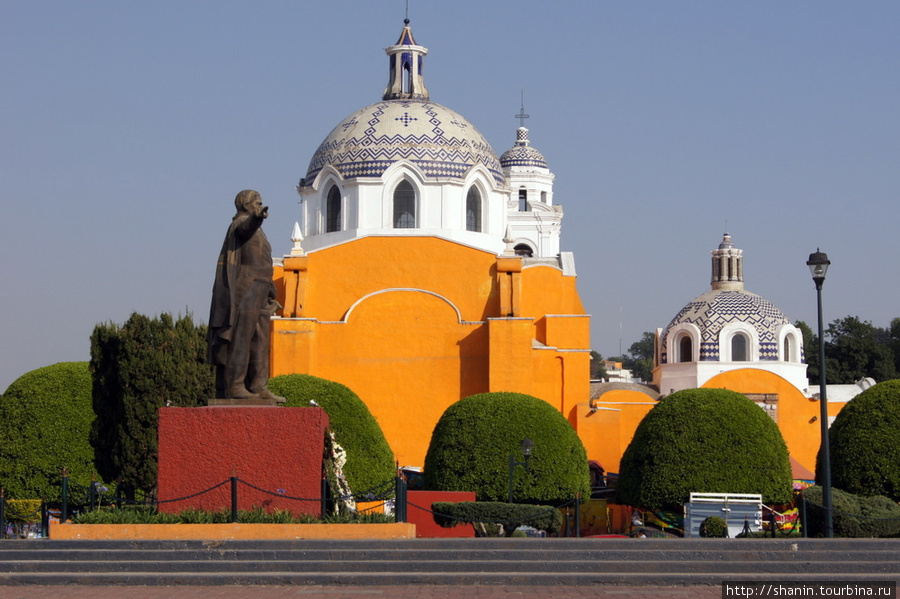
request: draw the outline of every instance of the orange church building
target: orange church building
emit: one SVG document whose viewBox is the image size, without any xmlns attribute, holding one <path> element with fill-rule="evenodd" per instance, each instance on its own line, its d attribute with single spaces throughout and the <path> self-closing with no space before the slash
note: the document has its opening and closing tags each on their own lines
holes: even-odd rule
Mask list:
<svg viewBox="0 0 900 599">
<path fill-rule="evenodd" d="M 530 145 L 527 128 L 520 127 L 515 145 L 499 158 L 474 126 L 458 114 L 430 100 L 421 72 L 426 49 L 416 44 L 407 22 L 397 43 L 385 50 L 390 57 L 389 80 L 381 101 L 361 109 L 340 122 L 318 147 L 300 184 L 302 223 L 295 226 L 293 249 L 276 272 L 283 312 L 273 321 L 271 374 L 304 373 L 343 383 L 360 395 L 380 424 L 401 465 L 422 466 L 434 426 L 447 407 L 470 394 L 492 391 L 522 392 L 542 398 L 568 416 L 589 394 L 589 323 L 576 289 L 573 256 L 558 249 L 562 207 L 553 203 L 552 176 L 542 155 Z"/>
</svg>

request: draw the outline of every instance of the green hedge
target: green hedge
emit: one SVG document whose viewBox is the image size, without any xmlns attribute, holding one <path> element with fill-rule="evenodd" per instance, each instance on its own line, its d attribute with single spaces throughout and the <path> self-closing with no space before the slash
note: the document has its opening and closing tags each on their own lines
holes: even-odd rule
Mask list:
<svg viewBox="0 0 900 599">
<path fill-rule="evenodd" d="M 329 415 L 330 429 L 336 440 L 347 452 L 347 462 L 344 469 L 344 474 L 354 494 L 366 493 L 394 479 L 396 473 L 393 453 L 378 423 L 362 400 L 349 388 L 339 383 L 308 375 L 293 374 L 274 377 L 269 382 L 269 390 L 287 399 L 286 407 L 310 407 L 310 400 L 314 400 Z"/>
<path fill-rule="evenodd" d="M 883 495 L 900 502 L 900 380 L 891 380 L 877 384 L 858 395 L 840 411 L 829 430 L 831 454 L 832 486 L 847 492 L 864 496 Z M 817 482 L 821 483 L 821 464 L 817 462 Z"/>
<path fill-rule="evenodd" d="M 833 517 L 832 519 L 834 535 L 838 537 L 895 537 L 900 535 L 900 505 L 885 496 L 858 496 L 833 487 L 832 494 Z M 825 513 L 822 487 L 814 486 L 805 490 L 804 495 L 807 501 L 807 535 L 814 537 L 823 537 L 825 528 Z"/>
<path fill-rule="evenodd" d="M 83 513 L 73 517 L 72 523 L 77 524 L 223 524 L 233 522 L 230 508 L 213 511 L 206 511 L 191 509 L 175 514 L 159 512 L 155 509 L 142 507 L 137 509 L 125 508 L 105 508 Z M 237 523 L 254 524 L 304 524 L 327 523 L 393 523 L 393 517 L 378 513 L 347 516 L 338 516 L 321 519 L 311 515 L 294 516 L 290 512 L 279 510 L 269 512 L 260 507 L 249 510 L 239 510 Z"/>
<path fill-rule="evenodd" d="M 63 468 L 68 468 L 70 482 L 86 486 L 90 484 L 94 467 L 94 454 L 89 442 L 89 434 L 93 418 L 91 377 L 87 362 L 67 362 L 45 367 L 27 373 L 12 383 L 0 399 L 0 483 L 9 498 L 58 500 L 61 493 L 60 484 Z"/>
<path fill-rule="evenodd" d="M 741 394 L 723 389 L 688 389 L 670 395 L 653 408 L 641 422 L 621 461 L 617 489 L 618 502 L 648 509 L 679 509 L 689 498 L 690 492 L 723 493 L 760 493 L 766 503 L 788 503 L 792 496 L 792 478 L 787 448 L 775 422 L 753 402 Z"/>
<path fill-rule="evenodd" d="M 441 417 L 434 430 L 425 460 L 423 487 L 430 490 L 475 492 L 478 501 L 507 501 L 509 490 L 509 460 L 512 455 L 518 463 L 523 460 L 520 442 L 529 437 L 534 444 L 528 472 L 519 465 L 514 470 L 514 501 L 525 503 L 559 504 L 572 500 L 579 493 L 586 501 L 590 494 L 589 470 L 585 449 L 571 425 L 553 406 L 533 396 L 515 393 L 486 393 L 467 397 L 450 406 Z"/>
<path fill-rule="evenodd" d="M 502 525 L 505 536 L 510 537 L 519 526 L 528 526 L 545 531 L 549 534 L 557 533 L 562 528 L 562 516 L 559 510 L 553 507 L 495 502 L 436 502 L 431 505 L 435 522 L 442 527 L 449 528 L 462 523 L 471 524 L 483 523 Z"/>
<path fill-rule="evenodd" d="M 728 537 L 728 528 L 726 522 L 721 518 L 717 516 L 710 516 L 702 521 L 699 528 L 699 536 L 706 538 L 724 538 Z"/>
</svg>

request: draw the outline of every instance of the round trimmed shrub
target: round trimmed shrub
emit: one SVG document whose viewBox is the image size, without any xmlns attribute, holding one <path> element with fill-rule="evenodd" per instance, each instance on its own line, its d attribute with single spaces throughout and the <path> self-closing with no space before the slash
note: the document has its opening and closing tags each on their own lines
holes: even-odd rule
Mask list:
<svg viewBox="0 0 900 599">
<path fill-rule="evenodd" d="M 699 536 L 706 538 L 726 538 L 728 535 L 728 530 L 726 522 L 721 518 L 717 516 L 710 516 L 702 521 L 699 528 Z"/>
<path fill-rule="evenodd" d="M 832 486 L 847 492 L 864 496 L 882 495 L 900 502 L 900 380 L 891 380 L 877 384 L 862 392 L 842 408 L 829 430 L 832 478 Z M 822 483 L 822 464 L 817 460 L 817 482 Z"/>
<path fill-rule="evenodd" d="M 94 417 L 92 406 L 92 381 L 87 362 L 67 362 L 37 369 L 23 375 L 12 383 L 0 399 L 0 486 L 5 489 L 7 497 L 22 499 L 41 499 L 56 500 L 60 498 L 62 470 L 68 468 L 70 483 L 86 486 L 90 485 L 94 468 L 94 453 L 89 441 L 90 428 Z"/>
<path fill-rule="evenodd" d="M 585 449 L 572 426 L 558 411 L 545 401 L 529 395 L 504 392 L 472 395 L 451 405 L 440 418 L 434 430 L 425 460 L 423 486 L 429 490 L 476 492 L 477 501 L 508 501 L 510 455 L 517 462 L 524 462 L 520 443 L 527 437 L 533 440 L 533 450 L 528 472 L 521 465 L 514 468 L 514 501 L 521 503 L 540 503 L 559 504 L 572 500 L 578 493 L 586 501 L 590 496 L 589 469 Z"/>
<path fill-rule="evenodd" d="M 717 493 L 760 493 L 766 503 L 788 503 L 792 496 L 792 478 L 787 448 L 776 424 L 766 413 L 744 395 L 724 389 L 689 389 L 677 392 L 665 398 L 642 420 L 622 458 L 617 486 L 617 496 L 620 503 L 650 509 L 680 509 L 692 492 Z"/>
<path fill-rule="evenodd" d="M 344 474 L 352 492 L 358 496 L 379 487 L 384 492 L 384 485 L 395 478 L 394 455 L 377 421 L 357 394 L 342 384 L 313 376 L 300 374 L 278 376 L 270 379 L 268 386 L 272 392 L 286 398 L 288 407 L 309 407 L 312 399 L 328 413 L 330 428 L 336 442 L 346 450 L 347 458 Z"/>
<path fill-rule="evenodd" d="M 838 537 L 868 538 L 875 537 L 897 537 L 900 533 L 900 506 L 889 498 L 882 496 L 861 496 L 845 492 L 836 488 L 832 488 L 832 522 L 834 535 Z M 807 534 L 811 537 L 825 537 L 825 516 L 823 490 L 822 486 L 814 486 L 804 490 L 803 494 L 807 502 Z"/>
</svg>

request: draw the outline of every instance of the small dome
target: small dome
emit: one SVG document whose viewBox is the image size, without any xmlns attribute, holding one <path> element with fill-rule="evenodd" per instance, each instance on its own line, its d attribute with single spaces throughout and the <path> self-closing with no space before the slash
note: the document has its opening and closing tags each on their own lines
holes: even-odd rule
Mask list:
<svg viewBox="0 0 900 599">
<path fill-rule="evenodd" d="M 457 113 L 434 102 L 404 99 L 382 101 L 364 108 L 352 114 L 339 123 L 319 146 L 309 164 L 304 180 L 308 185 L 325 166 L 331 165 L 346 178 L 380 177 L 391 164 L 404 159 L 416 164 L 429 177 L 440 179 L 462 179 L 472 167 L 480 164 L 487 168 L 499 185 L 504 181 L 500 164 L 492 147 L 475 127 Z"/>
<path fill-rule="evenodd" d="M 669 332 L 677 325 L 687 323 L 694 325 L 701 331 L 700 361 L 719 360 L 719 335 L 725 326 L 734 322 L 741 322 L 754 328 L 758 332 L 760 360 L 778 360 L 778 331 L 780 327 L 790 322 L 780 309 L 760 295 L 742 290 L 711 290 L 693 300 L 684 307 L 667 326 L 662 341 L 664 348 Z"/>
<path fill-rule="evenodd" d="M 537 150 L 530 146 L 528 138 L 528 129 L 524 127 L 520 127 L 517 131 L 517 139 L 516 144 L 505 152 L 500 158 L 500 163 L 503 168 L 518 167 L 534 167 L 548 169 L 547 163 L 543 155 Z"/>
</svg>

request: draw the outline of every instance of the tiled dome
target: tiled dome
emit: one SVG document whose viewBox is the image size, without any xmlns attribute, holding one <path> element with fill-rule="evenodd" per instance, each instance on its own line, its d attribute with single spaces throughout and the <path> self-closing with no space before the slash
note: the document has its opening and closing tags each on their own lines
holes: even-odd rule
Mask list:
<svg viewBox="0 0 900 599">
<path fill-rule="evenodd" d="M 684 323 L 689 323 L 699 327 L 701 334 L 700 361 L 719 360 L 719 334 L 726 325 L 733 322 L 741 322 L 755 328 L 758 333 L 760 360 L 778 360 L 778 328 L 790 322 L 780 309 L 763 297 L 744 290 L 718 290 L 714 289 L 698 297 L 686 305 L 667 326 L 663 339 L 663 347 L 666 347 L 666 338 L 674 326 Z"/>
<path fill-rule="evenodd" d="M 543 155 L 537 150 L 529 145 L 528 136 L 528 130 L 524 127 L 520 127 L 517 132 L 517 140 L 516 145 L 504 152 L 500 159 L 500 163 L 503 168 L 518 167 L 535 167 L 544 169 L 548 169 L 547 163 Z"/>
<path fill-rule="evenodd" d="M 390 165 L 400 160 L 408 160 L 420 167 L 427 177 L 442 179 L 462 179 L 473 166 L 480 164 L 487 168 L 499 184 L 504 183 L 500 164 L 492 147 L 475 127 L 457 113 L 434 102 L 408 99 L 380 101 L 353 113 L 336 126 L 320 145 L 309 163 L 305 181 L 311 181 L 327 165 L 333 166 L 346 178 L 381 176 Z"/>
</svg>

